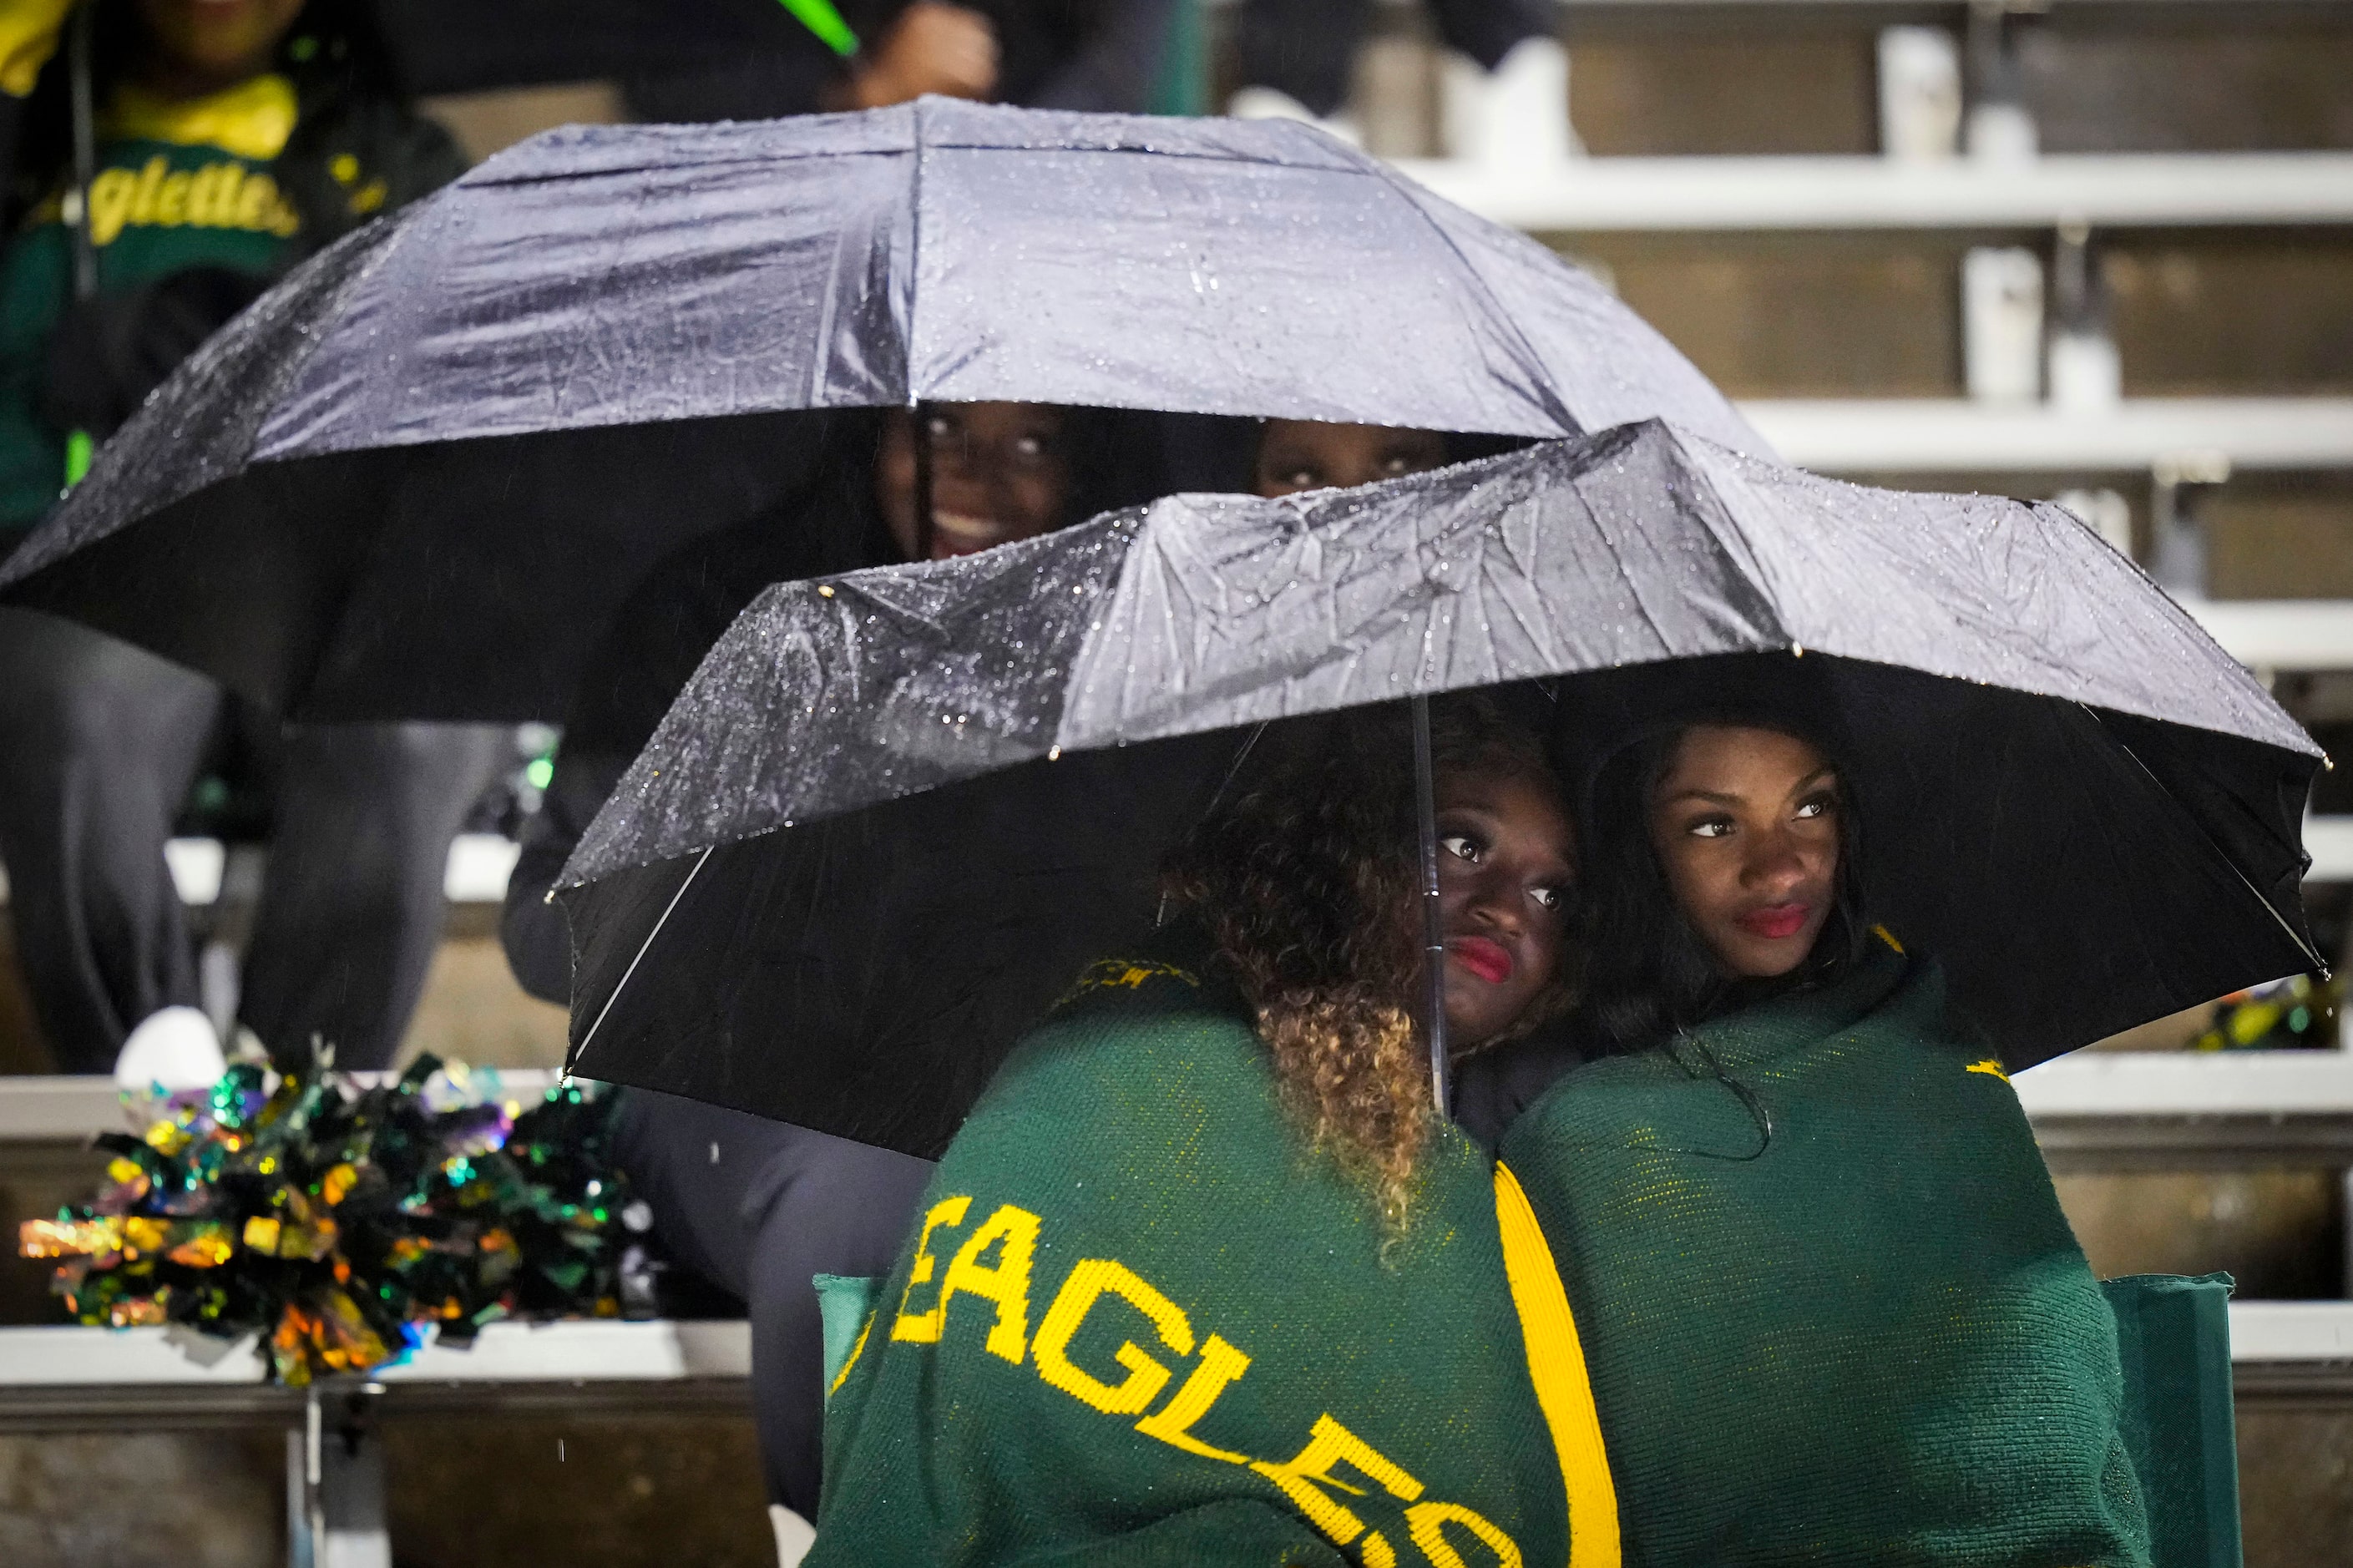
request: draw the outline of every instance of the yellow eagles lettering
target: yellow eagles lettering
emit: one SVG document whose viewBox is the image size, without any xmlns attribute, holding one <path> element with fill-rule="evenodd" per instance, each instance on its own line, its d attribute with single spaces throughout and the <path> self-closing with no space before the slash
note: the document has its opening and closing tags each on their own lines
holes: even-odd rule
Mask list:
<svg viewBox="0 0 2353 1568">
<path fill-rule="evenodd" d="M 962 1228 L 973 1207 L 970 1194 L 953 1194 L 935 1203 L 923 1217 L 904 1295 L 890 1335 L 893 1341 L 940 1344 L 950 1325 L 948 1304 L 959 1293 L 981 1297 L 997 1306 L 982 1348 L 1016 1367 L 1028 1363 L 1045 1384 L 1109 1416 L 1142 1415 L 1133 1430 L 1197 1458 L 1246 1468 L 1271 1482 L 1314 1527 L 1339 1547 L 1354 1547 L 1365 1568 L 1397 1568 L 1398 1546 L 1340 1499 L 1381 1492 L 1402 1505 L 1408 1542 L 1433 1568 L 1524 1568 L 1524 1552 L 1507 1533 L 1475 1510 L 1458 1503 L 1424 1499 L 1425 1484 L 1325 1411 L 1314 1417 L 1304 1446 L 1288 1461 L 1269 1461 L 1210 1446 L 1192 1431 L 1251 1363 L 1249 1356 L 1213 1332 L 1199 1343 L 1199 1363 L 1157 1412 L 1144 1414 L 1176 1376 L 1169 1363 L 1125 1339 L 1112 1354 L 1126 1375 L 1115 1384 L 1071 1362 L 1069 1347 L 1089 1317 L 1113 1298 L 1139 1315 L 1171 1358 L 1193 1356 L 1197 1333 L 1185 1310 L 1123 1263 L 1108 1258 L 1079 1258 L 1057 1289 L 1032 1338 L 1025 1342 L 1032 1269 L 1041 1225 L 1039 1215 L 1010 1204 L 999 1205 L 957 1247 L 944 1271 L 935 1303 L 926 1311 L 912 1310 L 914 1291 L 935 1275 L 934 1234 Z M 982 1261 L 995 1248 L 996 1264 Z"/>
</svg>

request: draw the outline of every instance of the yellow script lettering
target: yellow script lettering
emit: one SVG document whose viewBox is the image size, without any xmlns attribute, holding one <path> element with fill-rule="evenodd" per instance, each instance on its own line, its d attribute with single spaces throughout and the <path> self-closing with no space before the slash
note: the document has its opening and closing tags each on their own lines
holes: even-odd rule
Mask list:
<svg viewBox="0 0 2353 1568">
<path fill-rule="evenodd" d="M 235 226 L 250 231 L 264 231 L 269 227 L 273 219 L 278 193 L 274 180 L 267 174 L 254 174 L 244 180 L 237 193 L 234 213 Z"/>
<path fill-rule="evenodd" d="M 943 1324 L 949 1303 L 958 1293 L 976 1296 L 997 1304 L 996 1321 L 986 1341 L 987 1351 L 1018 1366 L 1025 1358 L 1029 1284 L 1040 1221 L 1037 1215 L 1008 1204 L 1001 1205 L 957 1250 L 944 1277 L 936 1312 Z M 1001 1246 L 997 1263 L 993 1267 L 981 1264 L 981 1256 L 993 1245 Z"/>
<path fill-rule="evenodd" d="M 90 195 L 90 239 L 95 246 L 103 247 L 113 242 L 129 218 L 138 179 L 128 170 L 111 167 L 97 174 L 91 183 Z"/>
<path fill-rule="evenodd" d="M 1271 1480 L 1313 1522 L 1337 1544 L 1346 1546 L 1366 1529 L 1361 1518 L 1320 1489 L 1326 1486 L 1354 1496 L 1366 1496 L 1366 1489 L 1341 1479 L 1331 1472 L 1335 1465 L 1345 1462 L 1396 1497 L 1409 1502 L 1420 1497 L 1423 1485 L 1326 1413 L 1318 1416 L 1306 1447 L 1293 1460 L 1282 1464 L 1254 1460 L 1250 1468 Z"/>
<path fill-rule="evenodd" d="M 1406 1514 L 1410 1539 L 1436 1568 L 1470 1568 L 1464 1558 L 1445 1537 L 1444 1526 L 1450 1523 L 1461 1524 L 1494 1553 L 1499 1568 L 1523 1568 L 1523 1555 L 1514 1542 L 1499 1527 L 1464 1505 L 1432 1500 L 1408 1507 Z"/>
<path fill-rule="evenodd" d="M 911 1313 L 907 1308 L 914 1289 L 932 1280 L 937 1265 L 928 1249 L 934 1229 L 943 1226 L 951 1228 L 962 1225 L 971 1202 L 969 1195 L 952 1195 L 934 1205 L 926 1214 L 921 1228 L 908 1282 L 890 1335 L 893 1342 L 936 1342 L 940 1337 L 943 1317 L 939 1306 L 925 1313 Z"/>
<path fill-rule="evenodd" d="M 1235 1464 L 1248 1464 L 1248 1456 L 1211 1446 L 1192 1435 L 1192 1429 L 1230 1384 L 1239 1379 L 1250 1364 L 1250 1358 L 1213 1332 L 1201 1348 L 1201 1362 L 1165 1407 L 1137 1423 L 1137 1431 L 1197 1456 Z"/>
<path fill-rule="evenodd" d="M 128 222 L 133 226 L 150 225 L 153 221 L 159 193 L 167 170 L 166 160 L 160 154 L 150 159 L 138 175 Z"/>
<path fill-rule="evenodd" d="M 1105 1294 L 1116 1295 L 1142 1312 L 1152 1323 L 1161 1342 L 1177 1355 L 1190 1354 L 1195 1339 L 1185 1313 L 1162 1293 L 1114 1259 L 1085 1258 L 1076 1263 L 1042 1319 L 1030 1352 L 1043 1381 L 1105 1414 L 1126 1415 L 1143 1412 L 1172 1378 L 1171 1371 L 1128 1340 L 1113 1353 L 1129 1375 L 1116 1387 L 1098 1379 L 1067 1359 L 1068 1345 L 1095 1303 Z"/>
<path fill-rule="evenodd" d="M 156 203 L 155 222 L 159 226 L 177 227 L 186 221 L 186 209 L 192 177 L 187 172 L 176 172 L 168 175 L 160 185 Z"/>
<path fill-rule="evenodd" d="M 185 202 L 185 220 L 190 226 L 209 227 L 225 226 L 219 197 L 225 181 L 237 166 L 229 163 L 212 163 L 195 172 L 191 178 Z"/>
</svg>

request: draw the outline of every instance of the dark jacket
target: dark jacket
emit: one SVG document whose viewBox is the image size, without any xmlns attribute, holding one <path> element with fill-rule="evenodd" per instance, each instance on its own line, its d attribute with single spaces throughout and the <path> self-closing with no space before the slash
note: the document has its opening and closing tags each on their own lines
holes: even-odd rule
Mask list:
<svg viewBox="0 0 2353 1568">
<path fill-rule="evenodd" d="M 291 88 L 296 112 L 291 134 L 271 157 L 197 142 L 127 135 L 100 143 L 91 205 L 100 289 L 90 300 L 75 298 L 72 234 L 60 220 L 71 164 L 69 49 L 59 48 L 27 100 L 16 109 L 5 200 L 10 238 L 0 262 L 0 537 L 37 522 L 62 486 L 68 431 L 109 436 L 182 359 L 284 272 L 369 219 L 437 188 L 464 171 L 464 158 L 447 133 L 406 109 L 353 38 L 320 38 L 298 27 L 275 74 Z M 133 47 L 125 6 L 100 11 L 93 95 L 103 120 Z"/>
</svg>

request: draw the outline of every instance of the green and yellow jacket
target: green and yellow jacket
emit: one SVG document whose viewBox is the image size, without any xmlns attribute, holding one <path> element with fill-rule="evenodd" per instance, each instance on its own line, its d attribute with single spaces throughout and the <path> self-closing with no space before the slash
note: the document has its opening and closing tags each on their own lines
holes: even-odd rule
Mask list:
<svg viewBox="0 0 2353 1568">
<path fill-rule="evenodd" d="M 1178 963 L 1116 961 L 1093 967 L 1071 999 L 1010 1058 L 941 1163 L 913 1236 L 829 1394 L 826 1488 L 810 1564 L 1400 1564 L 1599 1568 L 1618 1562 L 1614 1496 L 1567 1299 L 1517 1183 L 1451 1127 L 1433 1141 L 1404 1234 L 1388 1236 L 1366 1193 L 1306 1148 L 1279 1101 L 1271 1063 L 1238 999 Z"/>
<path fill-rule="evenodd" d="M 1665 1047 L 1590 1063 L 1561 1079 L 1504 1136 L 1500 1152 L 1525 1186 L 1574 1303 L 1619 1500 L 1627 1561 L 1664 1568 L 1807 1563 L 1880 1568 L 2138 1568 L 2149 1561 L 2145 1502 L 2126 1446 L 2116 1321 L 2063 1215 L 2023 1112 L 1999 1062 L 1954 1036 L 1935 965 L 1909 961 L 1883 934 L 1843 978 L 1711 1022 Z"/>
<path fill-rule="evenodd" d="M 79 310 L 112 310 L 118 321 L 83 334 L 96 347 L 140 328 L 132 320 L 140 291 L 174 276 L 206 268 L 249 278 L 254 292 L 303 258 L 367 218 L 430 190 L 463 171 L 463 159 L 446 134 L 395 104 L 335 89 L 307 101 L 289 78 L 272 72 L 200 100 L 165 101 L 127 82 L 115 87 L 98 116 L 98 169 L 88 197 L 100 300 Z M 44 412 L 52 336 L 75 310 L 72 237 L 63 220 L 66 192 L 61 184 L 37 203 L 0 258 L 0 554 L 54 503 L 64 481 L 67 432 Z M 145 386 L 123 389 L 132 406 Z"/>
</svg>

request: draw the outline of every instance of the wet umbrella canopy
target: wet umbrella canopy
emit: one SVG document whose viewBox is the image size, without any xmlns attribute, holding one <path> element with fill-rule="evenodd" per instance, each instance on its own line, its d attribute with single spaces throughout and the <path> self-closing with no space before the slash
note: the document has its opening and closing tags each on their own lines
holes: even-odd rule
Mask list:
<svg viewBox="0 0 2353 1568">
<path fill-rule="evenodd" d="M 1286 499 L 1182 496 L 978 557 L 770 588 L 719 643 L 589 831 L 565 876 L 575 937 L 575 1071 L 702 1097 L 919 1153 L 937 1152 L 1004 1052 L 1080 968 L 1149 928 L 1155 860 L 1216 789 L 1249 726 L 1396 698 L 1555 677 L 1567 743 L 1582 721 L 1654 698 L 1675 675 L 1704 691 L 1728 660 L 1802 660 L 1838 708 L 1875 917 L 1946 965 L 1958 1015 L 2021 1067 L 2156 1016 L 2314 963 L 2300 903 L 2300 818 L 2317 751 L 2258 684 L 2132 566 L 2063 510 L 1996 499 L 1870 491 L 1761 463 L 1652 422 L 1357 490 Z"/>
<path fill-rule="evenodd" d="M 194 356 L 100 454 L 89 478 L 0 571 L 0 601 L 62 612 L 198 668 L 275 710 L 314 719 L 553 717 L 603 623 L 651 562 L 788 492 L 819 439 L 802 412 L 985 399 L 1377 424 L 1505 436 L 1559 437 L 1656 416 L 1746 450 L 1760 446 L 1727 403 L 1678 353 L 1604 291 L 1537 245 L 1448 205 L 1377 163 L 1300 125 L 1052 113 L 928 100 L 891 110 L 753 124 L 574 129 L 540 136 L 315 258 Z"/>
</svg>

